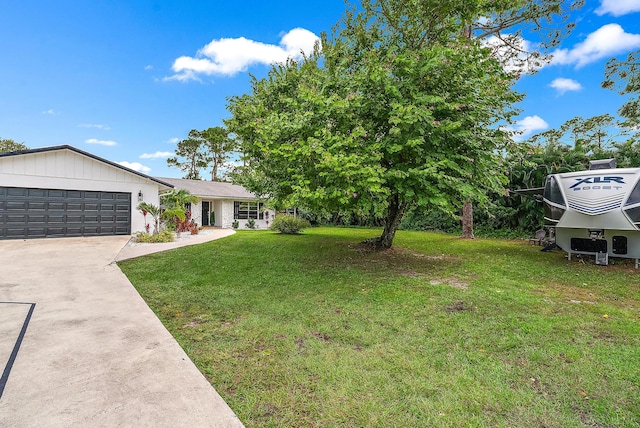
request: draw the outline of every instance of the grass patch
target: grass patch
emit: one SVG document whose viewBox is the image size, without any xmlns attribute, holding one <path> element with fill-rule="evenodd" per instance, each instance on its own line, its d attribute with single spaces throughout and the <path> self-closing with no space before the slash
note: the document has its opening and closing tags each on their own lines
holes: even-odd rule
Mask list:
<svg viewBox="0 0 640 428">
<path fill-rule="evenodd" d="M 561 251 L 543 253 L 521 241 L 493 240 L 466 241 L 447 234 L 399 231 L 393 250 L 371 253 L 357 243 L 379 234 L 378 229 L 314 228 L 301 235 L 282 235 L 267 231 L 241 232 L 222 240 L 183 248 L 120 263 L 121 268 L 206 377 L 247 426 L 388 426 L 633 427 L 640 421 L 640 273 L 628 262 L 606 267 L 566 260 Z"/>
</svg>

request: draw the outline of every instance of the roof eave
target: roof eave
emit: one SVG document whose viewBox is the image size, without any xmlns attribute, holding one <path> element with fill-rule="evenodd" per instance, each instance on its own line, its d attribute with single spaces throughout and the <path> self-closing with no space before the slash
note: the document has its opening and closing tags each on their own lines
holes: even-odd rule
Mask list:
<svg viewBox="0 0 640 428">
<path fill-rule="evenodd" d="M 0 157 L 5 157 L 32 154 L 51 152 L 55 151 L 68 150 L 104 163 L 149 180 L 166 187 L 168 189 L 172 189 L 175 187 L 169 183 L 163 181 L 126 167 L 117 163 L 108 160 L 69 145 L 58 145 L 60 146 L 55 146 L 32 149 L 4 153 L 0 153 Z"/>
</svg>

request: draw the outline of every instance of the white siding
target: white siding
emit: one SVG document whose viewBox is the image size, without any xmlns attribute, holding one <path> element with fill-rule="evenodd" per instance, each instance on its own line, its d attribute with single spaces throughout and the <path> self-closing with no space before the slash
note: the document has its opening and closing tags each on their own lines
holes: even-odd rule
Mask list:
<svg viewBox="0 0 640 428">
<path fill-rule="evenodd" d="M 228 229 L 232 229 L 232 224 L 234 220 L 234 202 L 231 200 L 222 200 L 222 228 Z"/>
<path fill-rule="evenodd" d="M 222 208 L 223 210 L 223 228 L 232 228 L 232 224 L 234 220 L 234 200 L 224 200 Z M 255 229 L 268 229 L 270 225 L 274 218 L 274 212 L 270 210 L 265 210 L 265 219 L 261 220 L 259 219 L 255 219 Z M 248 229 L 246 226 L 248 219 L 238 219 L 238 229 Z"/>
<path fill-rule="evenodd" d="M 199 227 L 203 225 L 202 218 L 202 200 L 210 202 L 210 211 L 215 212 L 215 224 L 210 226 L 220 227 L 226 229 L 232 229 L 232 225 L 234 220 L 234 200 L 218 199 L 202 199 L 197 202 L 191 204 L 191 218 Z M 274 211 L 267 210 L 265 213 L 266 218 L 262 220 L 255 219 L 255 229 L 267 229 L 274 218 Z M 238 220 L 239 225 L 238 229 L 247 229 L 246 225 L 247 219 Z"/>
<path fill-rule="evenodd" d="M 223 223 L 223 201 L 221 200 L 217 200 L 213 201 L 213 210 L 215 213 L 215 226 L 218 227 L 222 227 Z"/>
</svg>

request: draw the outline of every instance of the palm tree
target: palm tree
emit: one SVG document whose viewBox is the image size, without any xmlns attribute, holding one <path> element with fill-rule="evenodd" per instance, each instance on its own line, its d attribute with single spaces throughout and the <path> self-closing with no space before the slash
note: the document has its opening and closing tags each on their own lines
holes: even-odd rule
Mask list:
<svg viewBox="0 0 640 428">
<path fill-rule="evenodd" d="M 154 229 L 153 234 L 159 234 L 159 226 L 161 213 L 161 209 L 155 205 L 144 202 L 141 202 L 136 208 L 141 211 L 145 217 L 147 213 L 153 217 L 154 221 Z"/>
<path fill-rule="evenodd" d="M 186 205 L 195 203 L 199 200 L 197 196 L 193 195 L 188 191 L 184 189 L 177 189 L 161 195 L 161 205 L 164 205 L 164 210 L 162 216 L 167 222 L 175 227 L 180 222 L 184 222 L 187 216 Z"/>
</svg>

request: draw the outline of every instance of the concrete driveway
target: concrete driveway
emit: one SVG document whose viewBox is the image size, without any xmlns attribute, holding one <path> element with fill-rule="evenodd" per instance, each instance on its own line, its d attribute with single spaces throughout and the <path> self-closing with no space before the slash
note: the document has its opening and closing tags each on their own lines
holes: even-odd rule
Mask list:
<svg viewBox="0 0 640 428">
<path fill-rule="evenodd" d="M 194 365 L 142 299 L 114 262 L 116 257 L 125 258 L 165 249 L 162 245 L 134 251 L 127 244 L 129 237 L 101 237 L 97 238 L 76 238 L 0 241 L 0 408 L 0 427 L 116 427 L 242 427 L 241 422 Z M 201 238 L 195 241 L 184 241 L 183 246 L 208 240 Z"/>
</svg>

